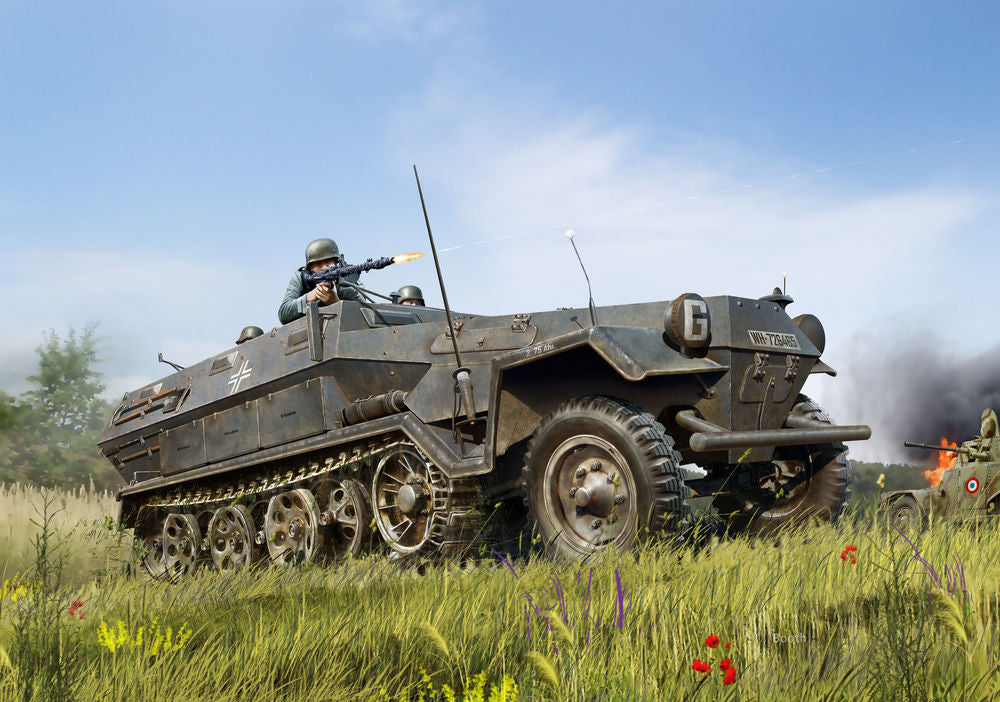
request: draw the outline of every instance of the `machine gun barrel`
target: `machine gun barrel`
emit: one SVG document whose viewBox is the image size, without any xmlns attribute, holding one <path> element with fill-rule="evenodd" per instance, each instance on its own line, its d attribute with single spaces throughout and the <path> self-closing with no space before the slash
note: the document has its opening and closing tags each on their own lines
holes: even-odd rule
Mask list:
<svg viewBox="0 0 1000 702">
<path fill-rule="evenodd" d="M 382 257 L 380 258 L 370 258 L 358 264 L 346 264 L 333 266 L 316 273 L 305 271 L 302 276 L 306 282 L 313 285 L 329 282 L 338 283 L 342 277 L 346 276 L 384 268 L 395 263 L 395 257 Z"/>
<path fill-rule="evenodd" d="M 970 456 L 979 460 L 985 460 L 989 458 L 988 455 L 974 451 L 966 447 L 952 447 L 926 444 L 904 441 L 904 446 L 909 447 L 943 451 L 948 451 Z"/>
</svg>

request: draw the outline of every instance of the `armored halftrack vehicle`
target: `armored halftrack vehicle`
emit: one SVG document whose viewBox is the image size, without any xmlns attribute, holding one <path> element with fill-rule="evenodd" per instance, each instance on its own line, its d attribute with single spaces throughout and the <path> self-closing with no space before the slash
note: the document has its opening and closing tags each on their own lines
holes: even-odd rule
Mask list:
<svg viewBox="0 0 1000 702">
<path fill-rule="evenodd" d="M 800 391 L 811 373 L 836 373 L 820 359 L 826 337 L 819 319 L 807 314 L 791 319 L 784 309 L 791 299 L 778 291 L 761 299 L 686 294 L 669 301 L 491 316 L 455 314 L 450 329 L 444 309 L 344 301 L 320 308 L 313 302 L 304 317 L 124 394 L 98 444 L 128 484 L 118 493 L 119 520 L 144 546 L 143 566 L 152 573 L 182 574 L 204 561 L 223 569 L 238 569 L 263 556 L 276 561 L 308 560 L 323 555 L 358 554 L 382 541 L 398 557 L 435 557 L 464 551 L 496 503 L 528 506 L 522 517 L 554 551 L 570 559 L 602 547 L 628 545 L 641 533 L 676 533 L 689 524 L 691 495 L 711 496 L 716 509 L 745 530 L 762 531 L 812 515 L 833 520 L 846 502 L 849 478 L 844 441 L 868 439 L 867 426 L 836 426 Z M 705 474 L 686 481 L 683 463 L 697 463 Z"/>
<path fill-rule="evenodd" d="M 985 409 L 981 416 L 981 434 L 959 446 L 952 447 L 904 442 L 906 446 L 934 450 L 955 452 L 956 456 L 955 465 L 944 472 L 939 484 L 925 489 L 887 492 L 881 496 L 881 509 L 886 512 L 890 523 L 900 528 L 920 529 L 927 525 L 930 515 L 961 521 L 974 521 L 997 516 L 1000 512 L 1000 427 L 996 413 L 991 409 Z"/>
</svg>

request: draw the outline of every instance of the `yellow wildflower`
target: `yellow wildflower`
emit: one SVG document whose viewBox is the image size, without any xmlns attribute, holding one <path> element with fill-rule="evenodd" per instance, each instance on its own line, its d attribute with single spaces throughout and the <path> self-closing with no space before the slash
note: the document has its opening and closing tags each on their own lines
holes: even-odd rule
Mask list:
<svg viewBox="0 0 1000 702">
<path fill-rule="evenodd" d="M 491 690 L 489 702 L 514 702 L 517 698 L 518 686 L 512 677 L 508 674 L 504 674 L 498 691 L 495 685 L 491 686 Z"/>
<path fill-rule="evenodd" d="M 480 672 L 471 679 L 472 686 L 465 689 L 464 694 L 464 698 L 465 702 L 485 702 L 483 691 L 485 686 L 486 676 L 486 672 Z"/>
<path fill-rule="evenodd" d="M 133 635 L 123 620 L 118 620 L 116 628 L 109 627 L 103 620 L 98 627 L 98 643 L 113 653 L 127 645 L 130 650 L 139 650 L 149 656 L 155 656 L 162 652 L 182 650 L 193 633 L 186 622 L 175 632 L 169 625 L 165 630 L 158 624 L 158 619 L 154 618 L 148 626 L 140 626 Z"/>
</svg>

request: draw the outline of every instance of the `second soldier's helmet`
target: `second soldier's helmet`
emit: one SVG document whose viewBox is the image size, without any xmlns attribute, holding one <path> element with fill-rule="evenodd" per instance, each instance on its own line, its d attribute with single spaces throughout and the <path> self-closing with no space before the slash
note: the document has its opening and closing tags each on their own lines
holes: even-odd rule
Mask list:
<svg viewBox="0 0 1000 702">
<path fill-rule="evenodd" d="M 414 285 L 405 285 L 399 289 L 398 294 L 400 304 L 410 301 L 414 301 L 420 305 L 424 305 L 424 301 L 422 292 L 420 288 Z"/>
<path fill-rule="evenodd" d="M 249 340 L 263 335 L 263 330 L 259 327 L 253 325 L 244 327 L 236 342 L 237 345 L 241 344 Z"/>
<path fill-rule="evenodd" d="M 320 238 L 309 243 L 305 251 L 306 264 L 307 266 L 313 262 L 340 257 L 339 249 L 335 241 L 329 238 Z"/>
</svg>

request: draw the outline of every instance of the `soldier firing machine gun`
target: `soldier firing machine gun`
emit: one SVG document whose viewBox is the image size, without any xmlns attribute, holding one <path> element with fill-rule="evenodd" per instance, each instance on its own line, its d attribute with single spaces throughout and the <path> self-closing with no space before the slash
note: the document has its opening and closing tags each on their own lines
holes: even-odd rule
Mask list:
<svg viewBox="0 0 1000 702">
<path fill-rule="evenodd" d="M 390 257 L 370 258 L 358 264 L 342 264 L 329 267 L 316 273 L 311 272 L 307 270 L 303 272 L 303 280 L 307 285 L 316 286 L 323 283 L 330 283 L 337 285 L 346 283 L 356 287 L 353 283 L 342 280 L 348 276 L 355 275 L 368 271 L 382 269 L 396 263 L 406 262 L 421 257 L 421 253 L 414 254 L 400 254 Z"/>
</svg>

